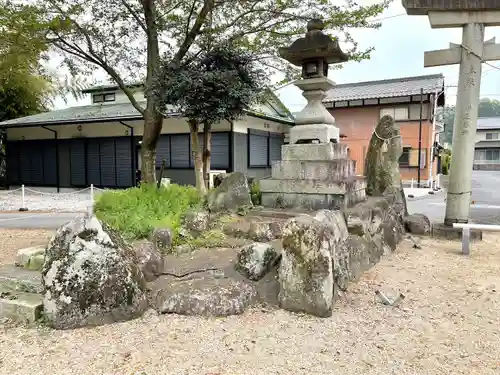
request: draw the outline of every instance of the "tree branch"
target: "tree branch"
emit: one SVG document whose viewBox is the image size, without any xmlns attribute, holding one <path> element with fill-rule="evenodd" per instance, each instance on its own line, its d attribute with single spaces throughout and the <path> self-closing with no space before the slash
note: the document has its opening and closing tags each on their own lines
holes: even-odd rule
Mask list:
<svg viewBox="0 0 500 375">
<path fill-rule="evenodd" d="M 193 26 L 189 32 L 186 36 L 183 42 L 172 60 L 172 64 L 175 66 L 178 66 L 186 54 L 193 43 L 197 35 L 199 35 L 200 30 L 204 23 L 207 17 L 209 12 L 213 9 L 214 4 L 214 0 L 204 0 L 204 4 L 203 7 L 199 13 Z"/>
<path fill-rule="evenodd" d="M 132 8 L 127 2 L 127 0 L 121 0 L 121 1 L 124 6 L 129 12 L 139 25 L 145 33 L 147 33 L 147 29 L 145 23 L 139 16 Z"/>
</svg>

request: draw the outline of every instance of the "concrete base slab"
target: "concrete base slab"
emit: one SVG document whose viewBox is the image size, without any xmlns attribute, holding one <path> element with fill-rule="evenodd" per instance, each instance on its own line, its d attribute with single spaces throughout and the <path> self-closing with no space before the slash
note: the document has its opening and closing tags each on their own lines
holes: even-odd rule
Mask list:
<svg viewBox="0 0 500 375">
<path fill-rule="evenodd" d="M 28 270 L 20 267 L 10 266 L 0 266 L 0 288 L 8 289 L 14 291 L 33 293 L 42 293 L 43 291 L 41 280 L 41 272 Z"/>
<path fill-rule="evenodd" d="M 0 288 L 0 318 L 7 318 L 16 322 L 27 323 L 32 323 L 40 319 L 43 309 L 43 296 L 40 294 L 27 293 L 10 291 Z"/>
<path fill-rule="evenodd" d="M 293 180 L 282 180 L 273 178 L 260 180 L 260 189 L 262 193 L 281 193 L 304 194 L 311 194 L 344 195 L 352 191 L 362 190 L 366 187 L 366 183 L 364 177 L 353 177 L 343 180 L 301 180 L 297 179 Z"/>
<path fill-rule="evenodd" d="M 342 194 L 313 194 L 291 193 L 262 193 L 261 199 L 262 205 L 267 208 L 290 209 L 300 209 L 310 211 L 325 209 L 334 210 L 347 208 L 358 202 L 365 200 L 365 188 L 358 191 L 352 192 L 346 195 Z"/>
<path fill-rule="evenodd" d="M 313 161 L 291 160 L 283 160 L 273 163 L 272 170 L 272 175 L 273 179 L 313 180 L 340 180 L 351 177 L 355 175 L 356 162 L 348 159 L 338 159 L 340 160 L 328 161 Z"/>
<path fill-rule="evenodd" d="M 310 142 L 316 140 L 323 144 L 328 143 L 335 143 L 339 142 L 339 129 L 335 125 L 327 124 L 309 124 L 305 125 L 297 125 L 291 128 L 289 134 L 290 144 L 295 144 L 298 142 Z"/>
<path fill-rule="evenodd" d="M 293 144 L 283 145 L 281 150 L 282 152 L 282 160 L 290 160 L 297 161 L 295 160 L 308 161 L 331 161 L 339 159 L 344 159 L 348 157 L 348 148 L 347 144 L 341 143 L 324 143 L 322 144 Z"/>
<path fill-rule="evenodd" d="M 446 226 L 442 223 L 432 224 L 431 236 L 434 238 L 450 240 L 454 240 L 461 241 L 462 239 L 462 229 Z M 483 231 L 475 229 L 470 229 L 470 241 L 482 241 L 483 235 Z"/>
</svg>

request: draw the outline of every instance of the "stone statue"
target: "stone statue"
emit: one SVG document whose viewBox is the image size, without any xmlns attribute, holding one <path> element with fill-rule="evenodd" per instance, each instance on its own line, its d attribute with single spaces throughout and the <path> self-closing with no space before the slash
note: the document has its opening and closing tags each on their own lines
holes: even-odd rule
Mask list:
<svg viewBox="0 0 500 375">
<path fill-rule="evenodd" d="M 382 196 L 390 188 L 401 189 L 401 181 L 399 167 L 399 160 L 402 154 L 402 140 L 399 125 L 394 121 L 392 117 L 387 115 L 382 117 L 375 129 L 370 141 L 365 163 L 365 169 L 364 173 L 367 180 L 367 186 L 366 191 L 367 195 L 376 196 Z"/>
</svg>

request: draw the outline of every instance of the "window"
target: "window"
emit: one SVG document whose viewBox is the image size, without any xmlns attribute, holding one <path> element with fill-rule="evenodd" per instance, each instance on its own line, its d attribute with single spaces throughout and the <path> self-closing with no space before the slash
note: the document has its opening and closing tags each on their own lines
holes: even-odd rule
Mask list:
<svg viewBox="0 0 500 375">
<path fill-rule="evenodd" d="M 156 168 L 161 168 L 162 161 L 165 160 L 166 168 L 179 169 L 190 169 L 194 167 L 194 160 L 192 150 L 191 138 L 189 134 L 176 134 L 172 135 L 161 135 L 157 145 L 157 151 Z M 230 165 L 230 140 L 229 133 L 225 132 L 219 133 L 212 133 L 211 146 L 211 169 L 229 169 Z M 200 149 L 203 150 L 203 135 L 199 134 Z"/>
<path fill-rule="evenodd" d="M 401 121 L 408 120 L 409 118 L 408 107 L 390 107 L 388 108 L 384 108 L 380 109 L 380 118 L 384 117 L 382 116 L 388 115 L 392 117 L 395 121 Z"/>
<path fill-rule="evenodd" d="M 94 94 L 93 97 L 93 103 L 99 103 L 103 102 L 104 99 L 102 94 Z"/>
<path fill-rule="evenodd" d="M 399 165 L 401 166 L 405 166 L 405 167 L 409 166 L 409 162 L 410 158 L 411 147 L 403 147 L 403 152 L 399 160 Z"/>
<path fill-rule="evenodd" d="M 94 94 L 93 97 L 93 103 L 112 102 L 116 100 L 116 98 L 115 93 L 108 93 L 104 94 Z"/>
<path fill-rule="evenodd" d="M 414 149 L 410 147 L 403 147 L 403 152 L 399 160 L 399 164 L 401 167 L 418 168 L 419 165 L 418 160 L 419 152 L 418 148 Z M 426 167 L 427 153 L 427 149 L 421 149 L 420 162 L 420 169 L 424 169 Z"/>
<path fill-rule="evenodd" d="M 104 94 L 103 99 L 104 97 L 104 102 L 111 102 L 115 101 L 115 93 L 107 93 L 109 94 Z"/>
<path fill-rule="evenodd" d="M 281 160 L 281 147 L 284 143 L 284 135 L 280 133 L 273 133 L 249 129 L 248 134 L 248 167 L 252 168 L 266 168 L 271 167 L 272 163 L 275 161 Z"/>
<path fill-rule="evenodd" d="M 486 140 L 498 140 L 499 138 L 499 134 L 497 133 L 486 133 Z"/>
</svg>

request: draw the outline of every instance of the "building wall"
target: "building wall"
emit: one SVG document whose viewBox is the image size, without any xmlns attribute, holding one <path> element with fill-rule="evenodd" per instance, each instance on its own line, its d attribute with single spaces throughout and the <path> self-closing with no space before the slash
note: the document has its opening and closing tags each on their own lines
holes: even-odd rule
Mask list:
<svg viewBox="0 0 500 375">
<path fill-rule="evenodd" d="M 244 173 L 250 177 L 261 178 L 271 177 L 271 167 L 273 160 L 281 160 L 281 145 L 284 144 L 285 134 L 289 132 L 291 126 L 286 124 L 282 124 L 259 118 L 247 116 L 233 123 L 233 162 L 234 160 L 233 170 Z M 253 166 L 249 161 L 253 159 L 253 152 L 264 154 L 267 156 L 267 161 L 265 166 Z M 250 143 L 250 137 L 268 138 L 267 145 L 262 144 L 261 147 L 249 147 Z"/>
<path fill-rule="evenodd" d="M 367 106 L 365 107 L 341 108 L 329 109 L 336 120 L 336 124 L 339 128 L 341 135 L 346 137 L 341 139 L 341 142 L 347 143 L 350 150 L 350 155 L 356 162 L 356 173 L 360 175 L 364 173 L 364 163 L 369 143 L 375 128 L 380 118 L 381 109 L 389 106 Z M 419 143 L 419 120 L 408 120 L 406 121 L 398 121 L 400 128 L 404 147 L 410 147 L 413 149 L 418 149 Z M 425 167 L 421 169 L 421 181 L 426 181 L 429 176 L 429 164 L 432 142 L 432 122 L 428 120 L 424 120 L 422 126 L 422 135 L 421 139 L 422 149 L 422 153 L 426 153 L 425 160 Z M 406 167 L 400 166 L 402 180 L 407 180 L 416 179 L 418 174 L 416 167 Z M 426 105 L 423 112 L 425 117 L 429 117 L 429 113 L 428 105 Z M 435 176 L 438 161 L 434 161 L 433 174 Z M 414 113 L 411 117 L 415 117 Z"/>
<path fill-rule="evenodd" d="M 54 132 L 40 127 L 11 128 L 7 130 L 7 138 L 10 145 L 8 152 L 12 155 L 29 155 L 28 148 L 36 147 L 37 152 L 32 154 L 30 159 L 22 158 L 17 160 L 15 166 L 11 155 L 10 180 L 11 184 L 20 182 L 30 185 L 55 185 L 55 173 L 50 174 L 48 165 L 41 175 L 32 171 L 41 169 L 36 159 L 52 160 L 53 165 L 58 159 L 59 179 L 60 185 L 64 187 L 87 186 L 91 183 L 97 186 L 116 187 L 110 182 L 117 181 L 118 188 L 130 186 L 137 167 L 140 163 L 139 145 L 143 131 L 143 121 L 126 121 L 125 123 L 133 128 L 133 138 L 131 129 L 119 123 L 103 123 L 93 124 L 49 126 L 47 128 L 57 131 L 59 150 L 56 158 Z M 212 144 L 212 153 L 219 153 L 218 158 L 213 155 L 213 160 L 223 160 L 221 153 L 227 156 L 227 162 L 218 165 L 212 164 L 212 169 L 229 171 L 236 170 L 241 171 L 253 177 L 265 177 L 270 175 L 270 168 L 253 168 L 248 165 L 248 130 L 252 129 L 269 134 L 269 129 L 279 133 L 284 130 L 284 125 L 274 122 L 248 116 L 237 121 L 232 125 L 226 121 L 212 126 L 213 139 L 227 139 L 218 150 L 215 140 Z M 170 178 L 172 182 L 180 184 L 195 184 L 189 128 L 185 120 L 181 118 L 169 118 L 164 121 L 162 132 L 157 148 L 157 176 L 159 177 L 162 159 L 166 159 L 166 167 L 163 172 L 163 177 Z M 106 150 L 112 153 L 104 158 L 118 164 L 122 168 L 108 166 L 107 172 L 98 171 L 88 172 L 85 168 L 95 162 L 100 166 L 103 161 L 99 156 L 88 155 L 92 150 L 100 152 Z M 178 162 L 180 156 L 186 160 L 176 166 L 173 160 L 176 156 Z M 123 145 L 127 145 L 128 155 L 123 154 Z M 182 148 L 173 149 L 181 144 L 186 145 Z M 232 126 L 237 133 L 231 133 Z M 34 183 L 35 180 L 42 183 Z"/>
</svg>

